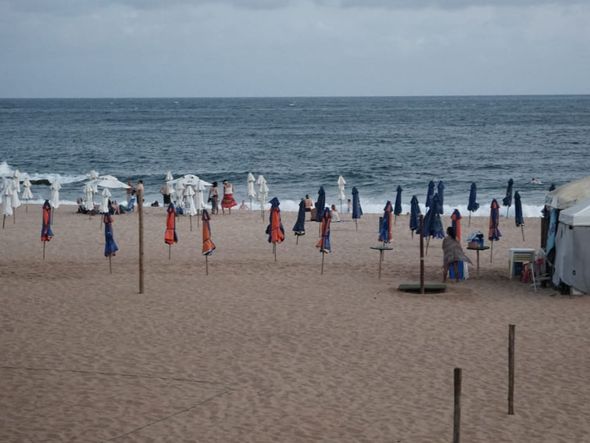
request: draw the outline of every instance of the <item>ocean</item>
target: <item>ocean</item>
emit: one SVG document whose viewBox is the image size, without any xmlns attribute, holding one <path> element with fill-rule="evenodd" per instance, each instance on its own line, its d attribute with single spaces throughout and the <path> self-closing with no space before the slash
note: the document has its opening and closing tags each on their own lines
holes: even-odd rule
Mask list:
<svg viewBox="0 0 590 443">
<path fill-rule="evenodd" d="M 413 194 L 424 204 L 429 180 L 445 183 L 445 214 L 457 207 L 465 213 L 471 182 L 477 183 L 481 215 L 487 214 L 491 198 L 504 198 L 507 181 L 512 178 L 522 198 L 525 216 L 538 216 L 549 184 L 559 185 L 590 174 L 590 96 L 475 96 L 470 97 L 262 98 L 53 99 L 0 99 L 0 160 L 42 182 L 57 177 L 63 182 L 61 197 L 72 202 L 82 196 L 83 181 L 90 170 L 117 176 L 121 181 L 144 179 L 147 204 L 159 198 L 159 190 L 169 169 L 175 175 L 194 174 L 209 182 L 227 179 L 233 182 L 237 201 L 246 200 L 246 178 L 248 173 L 265 175 L 270 189 L 269 198 L 278 196 L 283 210 L 296 210 L 300 198 L 308 193 L 315 201 L 320 184 L 325 187 L 328 204 L 337 203 L 337 179 L 341 175 L 346 179 L 346 194 L 356 185 L 364 212 L 380 212 L 388 199 L 394 201 L 397 185 L 403 187 L 403 209 L 409 212 L 409 202 Z M 38 201 L 49 197 L 49 186 L 36 183 L 32 192 Z M 114 197 L 124 199 L 124 192 L 114 191 Z M 532 177 L 539 179 L 543 184 L 531 184 Z"/>
</svg>

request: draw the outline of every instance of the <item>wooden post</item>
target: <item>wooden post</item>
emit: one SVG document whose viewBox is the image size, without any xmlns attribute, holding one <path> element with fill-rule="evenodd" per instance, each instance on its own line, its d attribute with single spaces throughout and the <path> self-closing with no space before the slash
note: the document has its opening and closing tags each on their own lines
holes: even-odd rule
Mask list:
<svg viewBox="0 0 590 443">
<path fill-rule="evenodd" d="M 425 293 L 424 274 L 424 239 L 422 234 L 424 221 L 424 216 L 420 214 L 419 218 L 420 234 L 419 232 L 420 240 L 420 293 L 423 294 Z"/>
<path fill-rule="evenodd" d="M 509 353 L 508 364 L 509 368 L 508 391 L 508 415 L 514 415 L 514 384 L 515 362 L 515 325 L 510 324 L 509 327 Z"/>
<path fill-rule="evenodd" d="M 460 429 L 461 407 L 461 396 L 462 374 L 462 368 L 454 368 L 454 406 L 453 429 L 453 443 L 460 443 Z"/>
<path fill-rule="evenodd" d="M 140 183 L 137 187 L 136 193 L 137 195 L 138 219 L 139 233 L 139 293 L 142 294 L 144 293 L 144 242 L 143 209 L 143 184 Z"/>
</svg>

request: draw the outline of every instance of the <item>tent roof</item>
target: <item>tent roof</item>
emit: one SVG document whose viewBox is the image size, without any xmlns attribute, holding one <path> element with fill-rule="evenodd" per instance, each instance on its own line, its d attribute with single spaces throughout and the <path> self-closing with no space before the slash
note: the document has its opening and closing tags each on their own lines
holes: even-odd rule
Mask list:
<svg viewBox="0 0 590 443">
<path fill-rule="evenodd" d="M 559 218 L 560 222 L 572 226 L 590 226 L 590 197 L 569 208 L 561 211 Z"/>
<path fill-rule="evenodd" d="M 590 198 L 590 176 L 565 184 L 548 193 L 546 197 L 545 203 L 553 208 L 560 209 L 565 209 L 576 204 L 579 201 Z"/>
</svg>

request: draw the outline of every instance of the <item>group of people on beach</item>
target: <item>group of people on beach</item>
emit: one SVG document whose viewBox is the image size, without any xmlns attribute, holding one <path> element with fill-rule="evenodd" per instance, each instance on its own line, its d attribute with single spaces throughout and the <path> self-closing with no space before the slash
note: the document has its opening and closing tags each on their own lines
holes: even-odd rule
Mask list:
<svg viewBox="0 0 590 443">
<path fill-rule="evenodd" d="M 223 194 L 222 198 L 221 203 L 222 214 L 225 214 L 225 209 L 227 209 L 229 214 L 231 214 L 231 208 L 237 206 L 237 203 L 233 196 L 233 185 L 227 180 L 223 180 L 222 184 L 223 186 Z M 218 214 L 219 210 L 219 195 L 218 182 L 214 181 L 209 189 L 208 202 L 211 203 L 211 214 Z"/>
</svg>

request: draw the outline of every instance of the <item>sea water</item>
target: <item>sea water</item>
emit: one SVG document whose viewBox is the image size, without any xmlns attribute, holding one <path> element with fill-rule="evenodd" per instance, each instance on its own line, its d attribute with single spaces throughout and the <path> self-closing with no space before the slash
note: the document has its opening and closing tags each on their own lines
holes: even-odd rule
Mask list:
<svg viewBox="0 0 590 443">
<path fill-rule="evenodd" d="M 538 216 L 549 184 L 559 185 L 590 174 L 590 96 L 486 96 L 477 97 L 264 98 L 50 99 L 0 99 L 0 160 L 40 181 L 32 187 L 36 200 L 48 199 L 50 192 L 45 180 L 59 177 L 63 184 L 61 198 L 72 201 L 83 195 L 83 183 L 89 170 L 117 176 L 121 181 L 144 179 L 147 203 L 160 199 L 159 190 L 169 169 L 175 175 L 194 174 L 209 182 L 227 179 L 234 183 L 235 199 L 249 201 L 246 195 L 246 174 L 265 175 L 270 189 L 269 198 L 279 197 L 282 210 L 296 210 L 300 198 L 308 194 L 315 200 L 319 186 L 325 186 L 327 203 L 339 206 L 337 180 L 341 174 L 347 182 L 346 193 L 349 198 L 352 186 L 357 186 L 364 212 L 380 212 L 388 199 L 394 201 L 397 185 L 402 186 L 403 211 L 409 211 L 409 202 L 413 194 L 424 204 L 429 180 L 445 184 L 445 212 L 450 213 L 455 206 L 465 213 L 471 182 L 477 183 L 480 215 L 487 214 L 491 198 L 503 199 L 508 179 L 514 179 L 514 190 L 521 194 L 525 215 Z M 114 198 L 124 199 L 125 192 L 114 191 Z M 532 177 L 543 183 L 531 184 Z"/>
</svg>

